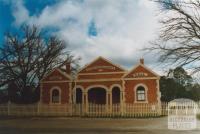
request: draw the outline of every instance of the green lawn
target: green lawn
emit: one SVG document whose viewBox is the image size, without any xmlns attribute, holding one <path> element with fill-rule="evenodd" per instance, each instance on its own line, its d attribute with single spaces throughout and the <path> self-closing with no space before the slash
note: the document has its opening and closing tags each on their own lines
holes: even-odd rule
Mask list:
<svg viewBox="0 0 200 134">
<path fill-rule="evenodd" d="M 200 121 L 200 114 L 198 114 L 197 117 Z"/>
</svg>

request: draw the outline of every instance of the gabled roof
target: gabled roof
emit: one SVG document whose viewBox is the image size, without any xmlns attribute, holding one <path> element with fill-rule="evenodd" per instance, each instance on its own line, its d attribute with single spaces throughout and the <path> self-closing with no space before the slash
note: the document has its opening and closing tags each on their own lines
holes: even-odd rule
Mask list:
<svg viewBox="0 0 200 134">
<path fill-rule="evenodd" d="M 43 81 L 54 72 L 56 71 L 60 72 L 58 73 L 60 74 L 66 78 L 70 80 L 71 80 L 71 76 L 65 73 L 58 68 L 56 68 L 54 69 L 46 75 L 45 75 L 41 81 Z"/>
<path fill-rule="evenodd" d="M 100 56 L 94 60 L 88 64 L 87 64 L 77 72 L 79 73 L 90 66 L 96 63 L 97 61 L 102 60 L 117 68 L 123 72 L 126 72 L 126 70 L 120 66 L 116 64 L 113 63 L 107 59 L 104 58 Z"/>
<path fill-rule="evenodd" d="M 139 67 L 141 66 L 142 67 L 147 71 L 154 75 L 154 76 L 159 78 L 160 76 L 152 70 L 143 64 L 139 63 L 135 66 L 122 77 L 125 78 L 126 77 Z"/>
</svg>

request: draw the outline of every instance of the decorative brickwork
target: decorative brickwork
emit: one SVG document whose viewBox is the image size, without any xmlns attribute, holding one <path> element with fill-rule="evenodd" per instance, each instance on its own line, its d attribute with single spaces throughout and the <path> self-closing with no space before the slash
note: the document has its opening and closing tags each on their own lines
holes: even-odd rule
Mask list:
<svg viewBox="0 0 200 134">
<path fill-rule="evenodd" d="M 65 73 L 68 71 L 63 71 L 60 69 L 55 69 L 45 77 L 41 82 L 41 103 L 50 104 L 55 104 L 51 102 L 52 98 L 51 92 L 53 88 L 59 89 L 60 97 L 60 103 L 56 103 L 56 105 L 61 104 L 75 104 L 81 102 L 83 106 L 82 108 L 85 113 L 89 111 L 88 106 L 91 103 L 101 104 L 101 103 L 106 105 L 106 111 L 111 113 L 113 104 L 116 103 L 120 104 L 121 108 L 121 111 L 123 111 L 123 105 L 126 104 L 145 103 L 150 104 L 155 103 L 159 104 L 160 102 L 159 79 L 161 78 L 154 72 L 148 68 L 144 64 L 144 59 L 141 59 L 139 63 L 135 67 L 129 71 L 124 69 L 118 65 L 112 63 L 108 60 L 102 57 L 98 57 L 97 59 L 83 67 L 77 74 L 76 79 L 71 79 L 70 73 Z M 97 98 L 96 97 L 96 101 L 94 96 L 101 97 L 101 99 Z M 69 70 L 69 64 L 68 66 L 67 70 Z M 142 89 L 144 91 L 137 91 Z M 79 96 L 81 98 L 75 98 Z M 77 103 L 76 100 L 80 100 Z"/>
</svg>

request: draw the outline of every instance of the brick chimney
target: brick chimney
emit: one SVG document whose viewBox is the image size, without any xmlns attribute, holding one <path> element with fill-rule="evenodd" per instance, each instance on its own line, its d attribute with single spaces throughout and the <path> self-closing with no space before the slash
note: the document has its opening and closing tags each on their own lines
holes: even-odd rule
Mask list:
<svg viewBox="0 0 200 134">
<path fill-rule="evenodd" d="M 65 66 L 66 66 L 66 72 L 67 74 L 71 74 L 71 65 L 68 61 Z"/>
<path fill-rule="evenodd" d="M 140 60 L 140 64 L 144 64 L 144 59 L 142 57 Z"/>
</svg>

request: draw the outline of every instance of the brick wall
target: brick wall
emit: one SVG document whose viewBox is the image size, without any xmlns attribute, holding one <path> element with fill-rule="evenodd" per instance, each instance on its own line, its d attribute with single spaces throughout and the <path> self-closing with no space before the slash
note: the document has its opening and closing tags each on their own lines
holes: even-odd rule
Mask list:
<svg viewBox="0 0 200 134">
<path fill-rule="evenodd" d="M 42 93 L 41 97 L 42 103 L 49 104 L 50 102 L 50 90 L 54 87 L 59 87 L 61 90 L 61 104 L 69 103 L 69 92 L 70 88 L 69 84 L 71 83 L 65 82 L 61 83 L 43 83 L 43 89 L 41 93 Z"/>
<path fill-rule="evenodd" d="M 125 83 L 125 102 L 128 103 L 134 103 L 135 99 L 136 99 L 135 96 L 134 90 L 135 86 L 139 85 L 137 84 L 142 84 L 146 85 L 148 89 L 147 94 L 147 98 L 149 103 L 153 103 L 157 102 L 157 89 L 156 80 L 152 79 L 153 80 L 149 79 L 151 80 L 146 79 L 148 80 L 126 80 Z"/>
</svg>

